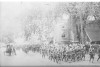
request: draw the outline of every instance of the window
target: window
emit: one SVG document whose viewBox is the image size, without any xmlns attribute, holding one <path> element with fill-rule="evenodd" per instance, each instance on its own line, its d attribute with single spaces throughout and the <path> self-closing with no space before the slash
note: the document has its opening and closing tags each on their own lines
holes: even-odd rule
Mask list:
<svg viewBox="0 0 100 67">
<path fill-rule="evenodd" d="M 64 34 L 61 36 L 65 38 L 65 34 Z"/>
</svg>

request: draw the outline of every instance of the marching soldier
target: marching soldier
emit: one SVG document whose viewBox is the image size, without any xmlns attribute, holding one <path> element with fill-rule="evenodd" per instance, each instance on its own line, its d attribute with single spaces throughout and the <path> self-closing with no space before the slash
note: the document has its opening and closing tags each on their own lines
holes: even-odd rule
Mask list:
<svg viewBox="0 0 100 67">
<path fill-rule="evenodd" d="M 100 58 L 100 47 L 98 50 L 98 57 L 97 62 Z"/>
<path fill-rule="evenodd" d="M 91 48 L 90 51 L 89 56 L 90 54 L 90 60 L 88 61 L 91 61 L 91 59 L 93 64 L 95 53 L 93 52 L 93 48 Z"/>
<path fill-rule="evenodd" d="M 87 54 L 89 52 L 90 46 L 89 45 L 85 45 L 84 47 Z"/>
</svg>

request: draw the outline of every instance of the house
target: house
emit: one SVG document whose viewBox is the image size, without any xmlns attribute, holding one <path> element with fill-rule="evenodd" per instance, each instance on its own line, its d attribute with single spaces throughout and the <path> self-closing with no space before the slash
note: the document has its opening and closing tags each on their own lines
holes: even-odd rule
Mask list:
<svg viewBox="0 0 100 67">
<path fill-rule="evenodd" d="M 85 30 L 90 43 L 93 44 L 100 44 L 100 21 L 99 20 L 95 20 L 97 21 L 91 22 L 91 23 L 86 25 L 86 29 Z"/>
</svg>

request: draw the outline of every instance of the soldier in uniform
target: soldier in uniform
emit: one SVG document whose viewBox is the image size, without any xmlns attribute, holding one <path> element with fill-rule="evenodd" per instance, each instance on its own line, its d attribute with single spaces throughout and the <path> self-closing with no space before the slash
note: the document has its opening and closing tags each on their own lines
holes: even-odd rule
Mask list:
<svg viewBox="0 0 100 67">
<path fill-rule="evenodd" d="M 98 50 L 98 57 L 97 62 L 100 58 L 100 47 Z"/>
<path fill-rule="evenodd" d="M 93 48 L 91 48 L 90 51 L 89 56 L 90 54 L 90 60 L 88 61 L 91 61 L 91 59 L 93 64 L 95 53 L 93 52 Z"/>
<path fill-rule="evenodd" d="M 89 45 L 85 45 L 84 47 L 87 54 L 89 52 L 90 46 Z"/>
</svg>

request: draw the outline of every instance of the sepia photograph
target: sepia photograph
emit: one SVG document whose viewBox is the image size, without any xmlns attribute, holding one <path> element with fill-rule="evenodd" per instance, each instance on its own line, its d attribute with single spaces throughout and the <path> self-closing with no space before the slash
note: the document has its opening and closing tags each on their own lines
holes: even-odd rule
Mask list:
<svg viewBox="0 0 100 67">
<path fill-rule="evenodd" d="M 61 1 L 55 2 L 45 2 L 47 1 L 42 2 L 20 1 L 12 2 L 14 1 L 6 2 L 0 1 L 0 67 L 3 66 L 73 66 L 80 67 L 85 65 L 86 67 L 91 66 L 89 67 L 96 66 L 100 66 L 100 2 L 76 2 L 78 1 L 72 2 L 66 2 Z"/>
</svg>

